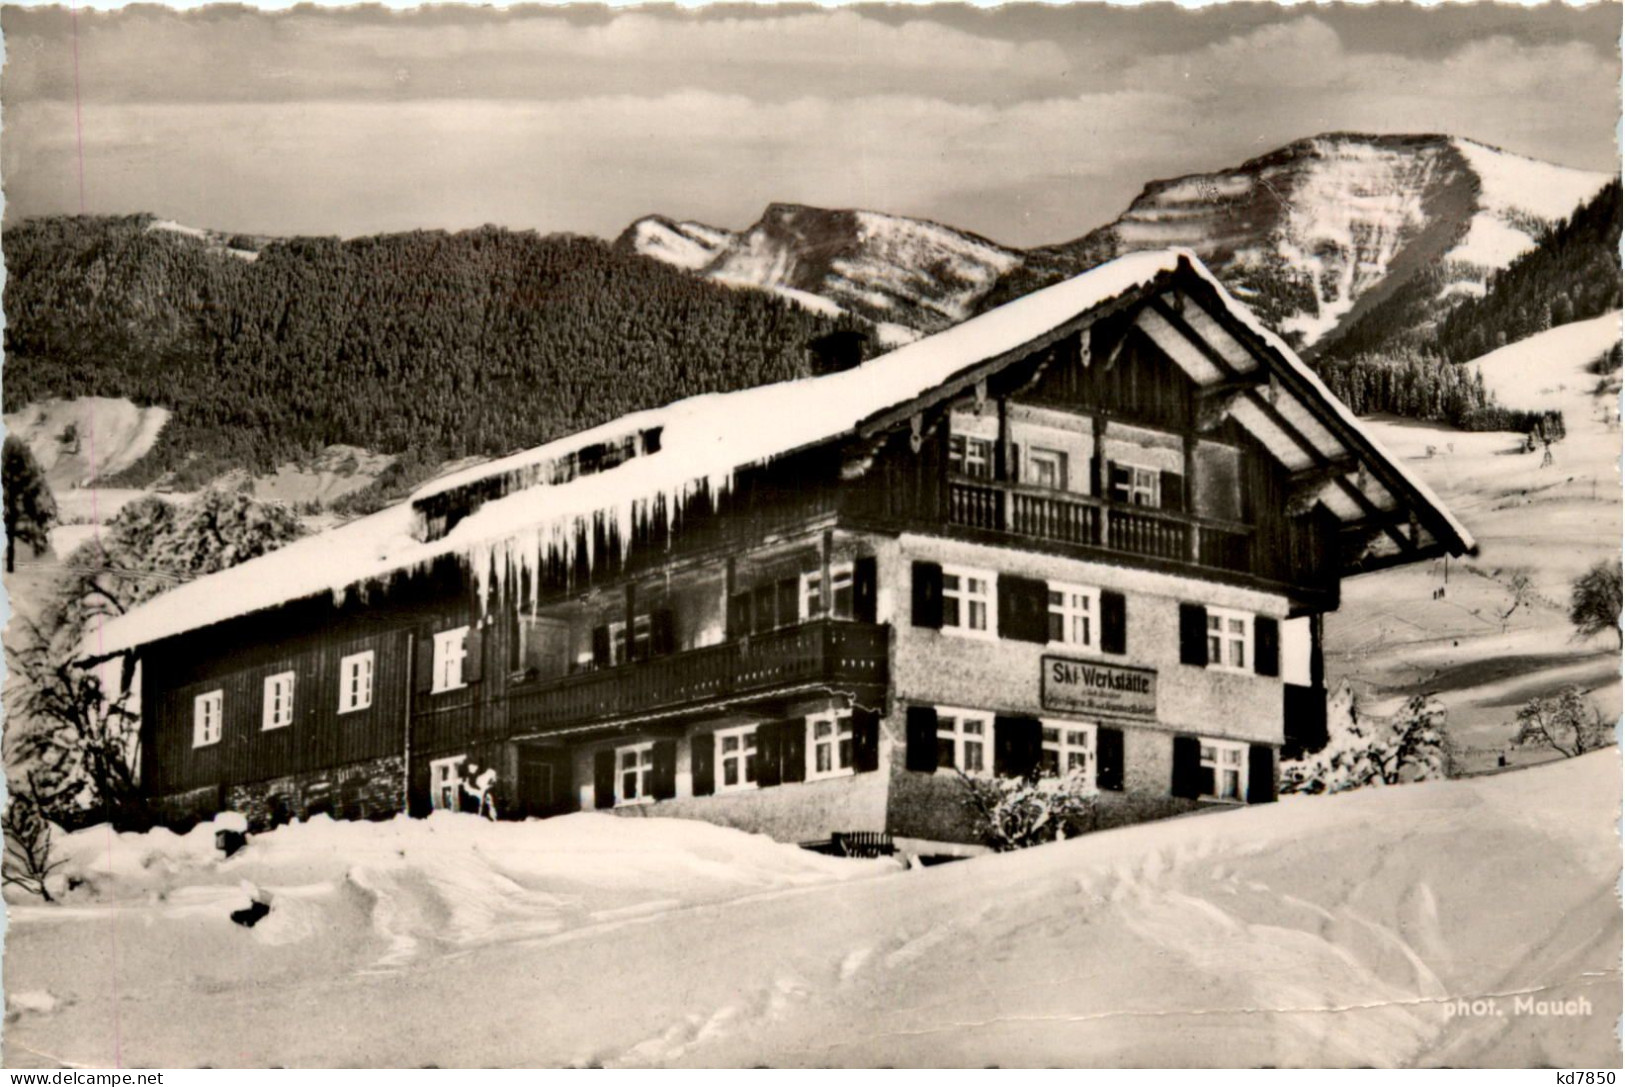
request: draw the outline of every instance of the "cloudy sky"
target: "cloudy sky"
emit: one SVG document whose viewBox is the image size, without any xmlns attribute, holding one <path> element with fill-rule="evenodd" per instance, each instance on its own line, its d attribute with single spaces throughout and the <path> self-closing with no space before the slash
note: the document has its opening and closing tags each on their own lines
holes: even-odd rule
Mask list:
<svg viewBox="0 0 1625 1087">
<path fill-rule="evenodd" d="M 39 213 L 148 211 L 201 226 L 252 232 L 341 234 L 489 223 L 610 235 L 648 211 L 742 228 L 770 201 L 865 207 L 938 219 L 1018 246 L 1071 238 L 1115 216 L 1147 180 L 1232 165 L 1301 136 L 1332 130 L 1456 133 L 1565 165 L 1617 171 L 1620 5 L 1526 9 L 1505 5 L 1280 7 L 1252 3 L 1189 11 L 1169 6 L 726 7 L 613 11 L 599 7 L 263 13 L 232 6 L 179 14 L 156 6 L 71 14 L 66 8 L 6 7 L 0 17 L 8 60 L 0 90 L 0 162 L 9 219 Z"/>
</svg>

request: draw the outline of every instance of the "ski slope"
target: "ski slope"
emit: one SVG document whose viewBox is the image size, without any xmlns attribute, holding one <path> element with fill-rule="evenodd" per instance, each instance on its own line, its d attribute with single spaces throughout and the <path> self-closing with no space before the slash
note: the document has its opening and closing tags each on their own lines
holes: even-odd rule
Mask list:
<svg viewBox="0 0 1625 1087">
<path fill-rule="evenodd" d="M 1614 751 L 1493 777 L 1303 798 L 1115 830 L 1029 851 L 910 871 L 886 861 L 836 861 L 707 824 L 587 815 L 496 827 L 467 816 L 344 826 L 321 820 L 258 837 L 233 860 L 214 860 L 207 833 L 118 838 L 98 828 L 72 836 L 68 874 L 86 881 L 59 906 L 12 903 L 4 977 L 11 1004 L 3 1051 L 8 1065 L 398 1065 L 807 1066 L 1616 1065 L 1620 1007 L 1619 764 Z M 248 898 L 246 887 L 270 898 L 272 912 L 252 930 L 227 920 Z M 1455 998 L 1494 999 L 1503 1017 L 1452 1016 Z M 1590 1014 L 1519 1014 L 1518 996 L 1556 1002 Z"/>
</svg>

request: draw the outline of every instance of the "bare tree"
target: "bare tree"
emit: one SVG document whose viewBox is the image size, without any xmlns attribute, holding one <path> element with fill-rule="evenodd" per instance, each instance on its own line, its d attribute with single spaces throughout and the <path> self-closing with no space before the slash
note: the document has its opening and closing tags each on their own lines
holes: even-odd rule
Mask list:
<svg viewBox="0 0 1625 1087">
<path fill-rule="evenodd" d="M 1612 744 L 1614 736 L 1614 728 L 1580 688 L 1571 685 L 1554 697 L 1532 699 L 1520 709 L 1517 716 L 1518 731 L 1513 744 L 1522 747 L 1547 747 L 1567 757 L 1575 757 Z"/>
<path fill-rule="evenodd" d="M 1591 637 L 1605 630 L 1614 632 L 1619 647 L 1625 648 L 1625 635 L 1620 626 L 1622 599 L 1622 566 L 1620 558 L 1600 561 L 1574 581 L 1571 592 L 1570 620 L 1582 637 Z"/>
<path fill-rule="evenodd" d="M 1504 633 L 1511 617 L 1520 607 L 1527 608 L 1534 594 L 1533 582 L 1527 571 L 1511 571 L 1507 582 L 1508 600 L 1508 608 L 1498 616 Z"/>
<path fill-rule="evenodd" d="M 34 775 L 30 773 L 26 790 L 13 786 L 0 826 L 5 838 L 3 859 L 0 863 L 0 881 L 38 895 L 46 902 L 54 901 L 46 883 L 51 874 L 67 862 L 63 859 L 51 859 L 52 829 L 40 803 Z"/>
</svg>

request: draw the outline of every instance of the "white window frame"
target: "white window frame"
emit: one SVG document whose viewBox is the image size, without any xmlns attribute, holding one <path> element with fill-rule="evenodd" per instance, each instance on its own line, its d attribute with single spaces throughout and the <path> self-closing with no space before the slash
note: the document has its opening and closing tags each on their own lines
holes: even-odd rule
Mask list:
<svg viewBox="0 0 1625 1087">
<path fill-rule="evenodd" d="M 806 753 L 808 762 L 806 780 L 815 780 L 849 776 L 855 773 L 854 764 L 855 759 L 853 719 L 850 711 L 828 711 L 807 717 Z M 819 770 L 819 754 L 821 749 L 828 750 L 830 767 L 825 770 Z M 829 726 L 828 735 L 822 737 L 818 735 L 820 725 Z M 846 760 L 843 766 L 840 752 L 845 741 Z"/>
<path fill-rule="evenodd" d="M 463 664 L 467 656 L 467 639 L 471 627 L 463 626 L 450 630 L 438 632 L 433 635 L 432 676 L 431 693 L 441 693 L 466 687 Z"/>
<path fill-rule="evenodd" d="M 1052 637 L 1048 642 L 1049 646 L 1082 649 L 1092 649 L 1098 645 L 1100 633 L 1100 589 L 1093 587 L 1050 581 L 1047 586 L 1047 626 L 1051 617 L 1059 615 L 1062 621 L 1062 638 L 1057 640 Z M 1083 638 L 1077 638 L 1077 620 L 1083 620 Z M 1053 597 L 1058 594 L 1062 597 L 1058 603 Z M 1084 606 L 1077 606 L 1080 598 Z"/>
<path fill-rule="evenodd" d="M 1204 633 L 1209 668 L 1236 673 L 1249 673 L 1253 665 L 1253 640 L 1254 616 L 1250 613 L 1231 609 L 1208 607 L 1206 611 L 1206 629 Z M 1233 661 L 1231 650 L 1240 649 L 1240 663 Z M 1230 630 L 1230 623 L 1239 623 L 1242 629 L 1238 632 Z"/>
<path fill-rule="evenodd" d="M 942 569 L 943 579 L 943 613 L 942 632 L 958 636 L 989 639 L 997 638 L 995 627 L 997 608 L 997 577 L 991 570 L 944 565 Z M 983 593 L 971 594 L 968 583 L 972 580 L 979 580 L 984 586 Z M 980 614 L 982 625 L 977 628 L 971 621 L 977 605 L 981 606 Z M 950 599 L 954 602 L 955 623 L 950 624 L 948 619 Z M 953 588 L 949 588 L 950 577 L 958 582 Z"/>
<path fill-rule="evenodd" d="M 432 810 L 461 811 L 462 781 L 460 769 L 467 759 L 467 755 L 459 755 L 429 761 L 430 798 Z"/>
<path fill-rule="evenodd" d="M 266 677 L 263 683 L 262 694 L 262 731 L 269 731 L 290 726 L 294 720 L 294 704 L 296 684 L 296 672 L 286 671 Z"/>
<path fill-rule="evenodd" d="M 651 793 L 654 740 L 620 746 L 615 749 L 615 807 L 648 804 L 654 802 Z M 625 775 L 630 772 L 636 776 L 635 795 L 627 796 L 625 788 Z M 631 767 L 625 766 L 625 758 L 629 755 L 634 756 L 635 762 Z"/>
<path fill-rule="evenodd" d="M 951 470 L 969 478 L 991 480 L 993 476 L 995 440 L 966 433 L 952 432 L 950 436 L 949 462 Z M 953 447 L 955 442 L 963 444 L 963 452 L 956 458 Z M 972 458 L 972 449 L 977 451 L 978 457 Z"/>
<path fill-rule="evenodd" d="M 1063 492 L 1069 490 L 1070 476 L 1070 458 L 1066 450 L 1042 446 L 1029 445 L 1024 449 L 1021 482 L 1037 487 Z M 1045 463 L 1053 465 L 1057 473 L 1054 483 L 1042 483 L 1037 480 L 1037 467 Z"/>
<path fill-rule="evenodd" d="M 223 732 L 223 689 L 217 689 L 194 697 L 193 748 L 215 745 L 221 740 Z"/>
<path fill-rule="evenodd" d="M 832 617 L 840 619 L 852 619 L 855 597 L 854 564 L 850 561 L 830 565 Z M 821 594 L 822 570 L 801 573 L 800 581 L 801 601 L 801 617 L 803 621 L 823 617 L 821 606 Z M 842 587 L 847 590 L 850 603 L 844 613 L 834 604 Z"/>
<path fill-rule="evenodd" d="M 1041 719 L 1041 752 L 1055 752 L 1057 772 L 1053 777 L 1058 780 L 1067 777 L 1070 754 L 1081 754 L 1083 761 L 1082 775 L 1089 792 L 1096 791 L 1098 728 L 1095 723 L 1061 719 Z"/>
<path fill-rule="evenodd" d="M 1213 770 L 1214 787 L 1212 792 L 1204 792 L 1200 798 L 1228 803 L 1245 803 L 1248 786 L 1248 746 L 1246 742 L 1199 737 L 1201 768 Z M 1222 776 L 1227 768 L 1235 773 L 1237 786 L 1235 796 L 1225 796 Z M 1228 753 L 1236 756 L 1234 764 L 1227 766 L 1224 757 Z"/>
<path fill-rule="evenodd" d="M 1123 496 L 1120 500 L 1114 493 L 1111 498 L 1142 508 L 1161 508 L 1161 498 L 1160 491 L 1161 471 L 1157 467 L 1117 461 L 1115 466 L 1126 471 L 1128 476 Z"/>
<path fill-rule="evenodd" d="M 937 710 L 937 770 L 956 769 L 970 777 L 992 777 L 994 714 L 988 711 L 939 706 Z M 944 766 L 941 761 L 941 743 L 944 739 L 953 742 L 953 766 Z M 976 767 L 967 767 L 969 750 L 973 744 L 979 747 Z M 972 722 L 980 722 L 980 732 L 968 732 L 965 726 Z"/>
<path fill-rule="evenodd" d="M 759 787 L 757 780 L 750 772 L 749 758 L 757 753 L 757 724 L 717 730 L 715 734 L 715 775 L 714 788 L 717 793 L 725 793 L 751 791 Z M 726 784 L 726 765 L 731 762 L 738 763 L 738 781 L 732 784 Z M 725 751 L 727 739 L 737 739 L 738 745 L 733 752 Z M 619 755 L 617 755 L 617 773 L 619 774 Z"/>
<path fill-rule="evenodd" d="M 632 645 L 627 643 L 625 618 L 613 620 L 608 623 L 610 657 L 608 667 L 619 667 L 637 660 L 648 660 L 652 655 L 652 620 L 650 612 L 634 614 Z M 643 647 L 643 655 L 640 659 L 636 653 L 637 645 L 641 640 Z"/>
<path fill-rule="evenodd" d="M 338 714 L 344 714 L 369 709 L 372 703 L 375 667 L 375 650 L 367 650 L 342 657 L 339 670 L 340 682 Z"/>
</svg>

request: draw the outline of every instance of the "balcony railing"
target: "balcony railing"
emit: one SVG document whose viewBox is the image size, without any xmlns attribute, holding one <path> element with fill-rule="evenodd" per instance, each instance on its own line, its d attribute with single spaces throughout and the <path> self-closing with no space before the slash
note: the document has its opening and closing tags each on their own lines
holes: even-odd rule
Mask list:
<svg viewBox="0 0 1625 1087">
<path fill-rule="evenodd" d="M 1094 497 L 1013 485 L 954 480 L 949 483 L 949 522 L 955 525 L 1216 568 L 1241 573 L 1253 572 L 1252 532 L 1244 525 L 1206 520 L 1186 515 L 1107 502 Z"/>
<path fill-rule="evenodd" d="M 888 635 L 886 626 L 837 620 L 820 620 L 622 666 L 517 686 L 510 691 L 510 731 L 515 735 L 702 707 L 706 704 L 756 694 L 764 695 L 815 685 L 883 684 L 886 680 Z"/>
</svg>

